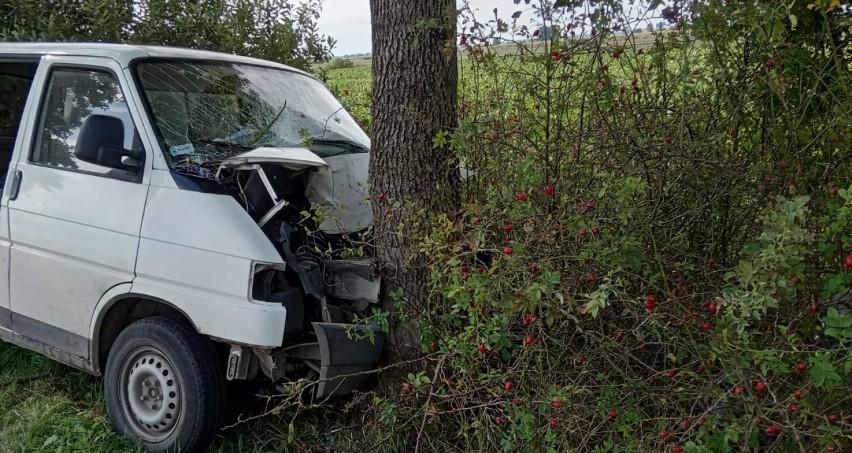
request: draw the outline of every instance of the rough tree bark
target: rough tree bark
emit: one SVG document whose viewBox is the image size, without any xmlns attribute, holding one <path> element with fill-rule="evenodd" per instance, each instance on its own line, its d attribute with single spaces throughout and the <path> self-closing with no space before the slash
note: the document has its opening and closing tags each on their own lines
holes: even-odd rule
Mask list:
<svg viewBox="0 0 852 453">
<path fill-rule="evenodd" d="M 454 213 L 459 205 L 459 176 L 458 163 L 448 146 L 433 148 L 433 141 L 439 132 L 456 127 L 458 73 L 455 41 L 456 9 L 455 0 L 370 0 L 372 20 L 373 66 L 372 110 L 373 120 L 370 171 L 370 192 L 373 202 L 375 240 L 377 255 L 385 281 L 383 308 L 392 314 L 386 346 L 386 363 L 395 363 L 413 357 L 418 349 L 417 325 L 398 322 L 399 314 L 388 294 L 402 287 L 408 307 L 425 307 L 427 277 L 426 258 L 412 250 L 411 236 L 423 225 L 424 213 Z"/>
</svg>

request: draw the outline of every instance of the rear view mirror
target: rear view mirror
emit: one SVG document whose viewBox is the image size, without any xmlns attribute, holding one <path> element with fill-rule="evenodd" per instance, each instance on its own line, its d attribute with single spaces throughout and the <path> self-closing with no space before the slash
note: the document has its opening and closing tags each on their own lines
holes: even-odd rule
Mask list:
<svg viewBox="0 0 852 453">
<path fill-rule="evenodd" d="M 136 172 L 140 170 L 144 159 L 144 151 L 124 149 L 125 125 L 120 118 L 106 115 L 92 114 L 87 117 L 79 130 L 74 155 L 80 160 L 94 164 L 111 168 Z"/>
</svg>

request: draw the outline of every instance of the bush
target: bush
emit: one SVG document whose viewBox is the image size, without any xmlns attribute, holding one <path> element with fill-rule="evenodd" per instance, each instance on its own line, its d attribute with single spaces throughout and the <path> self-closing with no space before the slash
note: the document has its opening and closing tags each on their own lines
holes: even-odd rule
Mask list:
<svg viewBox="0 0 852 453">
<path fill-rule="evenodd" d="M 352 60 L 340 58 L 336 58 L 328 63 L 328 69 L 344 69 L 351 68 L 355 67 L 355 63 Z"/>
<path fill-rule="evenodd" d="M 370 407 L 375 416 L 366 433 L 373 438 L 393 436 L 408 449 L 487 451 L 816 451 L 851 444 L 852 317 L 849 297 L 833 297 L 852 285 L 850 143 L 852 74 L 850 70 L 849 12 L 828 2 L 780 4 L 733 1 L 663 7 L 657 14 L 673 26 L 652 36 L 616 35 L 621 4 L 604 2 L 589 17 L 561 9 L 529 9 L 564 35 L 543 42 L 518 23 L 479 23 L 464 15 L 461 127 L 435 138 L 437 145 L 448 140 L 475 176 L 466 182 L 465 205 L 457 219 L 430 219 L 431 235 L 412 238 L 431 259 L 433 300 L 426 306 L 399 306 L 420 327 L 426 359 L 408 377 L 397 396 L 377 396 Z M 501 32 L 519 37 L 513 53 L 486 45 Z"/>
</svg>

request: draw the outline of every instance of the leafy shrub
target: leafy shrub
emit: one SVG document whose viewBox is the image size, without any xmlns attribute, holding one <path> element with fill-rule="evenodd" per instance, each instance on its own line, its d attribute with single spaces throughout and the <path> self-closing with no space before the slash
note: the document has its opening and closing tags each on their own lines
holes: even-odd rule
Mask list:
<svg viewBox="0 0 852 453">
<path fill-rule="evenodd" d="M 463 16 L 462 115 L 459 129 L 436 137 L 436 144 L 450 143 L 474 176 L 466 181 L 465 205 L 458 218 L 428 218 L 431 234 L 414 238 L 430 258 L 432 300 L 425 306 L 400 305 L 420 328 L 425 357 L 396 395 L 377 396 L 372 405 L 376 421 L 366 432 L 372 438 L 394 437 L 411 449 L 486 451 L 817 451 L 851 444 L 852 372 L 850 298 L 841 296 L 852 283 L 852 232 L 850 228 L 850 144 L 852 74 L 849 69 L 848 10 L 828 2 L 782 4 L 734 1 L 650 6 L 648 16 L 671 22 L 670 29 L 650 35 L 613 33 L 629 28 L 620 2 L 595 2 L 587 16 L 579 11 L 531 5 L 512 18 L 534 13 L 543 19 L 538 34 L 515 22 L 477 22 L 469 12 Z M 516 44 L 490 46 L 497 36 L 512 36 Z M 547 40 L 538 39 L 542 29 L 559 30 Z"/>
<path fill-rule="evenodd" d="M 329 62 L 327 66 L 330 70 L 339 69 L 344 69 L 351 68 L 355 67 L 355 64 L 352 60 L 343 58 L 336 58 Z"/>
</svg>

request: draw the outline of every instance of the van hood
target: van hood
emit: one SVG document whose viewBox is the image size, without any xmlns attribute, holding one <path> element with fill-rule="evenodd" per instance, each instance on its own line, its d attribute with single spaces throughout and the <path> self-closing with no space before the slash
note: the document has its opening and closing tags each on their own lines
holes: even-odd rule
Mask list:
<svg viewBox="0 0 852 453">
<path fill-rule="evenodd" d="M 239 171 L 248 171 L 257 170 L 260 165 L 276 165 L 291 171 L 305 173 L 305 196 L 312 203 L 319 205 L 322 209 L 319 229 L 325 233 L 341 234 L 357 232 L 368 228 L 372 223 L 372 209 L 368 201 L 368 185 L 369 153 L 351 153 L 322 158 L 306 148 L 294 148 L 260 147 L 223 160 L 219 167 L 219 173 L 224 169 Z"/>
<path fill-rule="evenodd" d="M 329 166 L 324 160 L 306 148 L 281 148 L 261 147 L 231 157 L 222 161 L 220 165 L 220 169 L 225 168 L 235 170 L 249 170 L 254 168 L 253 165 L 264 164 L 276 164 L 288 169 L 298 171 L 315 167 L 320 168 Z"/>
</svg>

